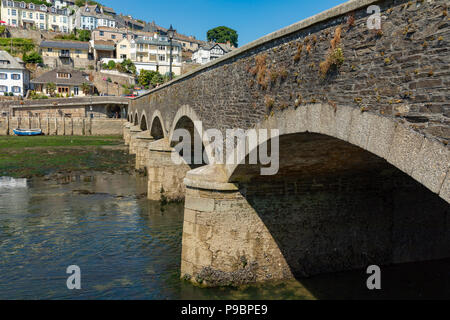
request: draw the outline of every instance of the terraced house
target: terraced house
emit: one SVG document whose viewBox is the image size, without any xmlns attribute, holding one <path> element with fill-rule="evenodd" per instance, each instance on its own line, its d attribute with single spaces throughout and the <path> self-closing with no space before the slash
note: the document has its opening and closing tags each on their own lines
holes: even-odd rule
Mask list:
<svg viewBox="0 0 450 320">
<path fill-rule="evenodd" d="M 86 5 L 80 8 L 76 11 L 75 24 L 77 29 L 91 30 L 91 31 L 99 27 L 105 27 L 116 28 L 116 22 L 114 16 L 111 12 L 110 8 L 106 11 L 101 7 L 97 5 Z"/>
<path fill-rule="evenodd" d="M 27 28 L 35 28 L 39 30 L 51 30 L 61 32 L 71 32 L 73 28 L 73 24 L 70 18 L 70 13 L 68 8 L 59 9 L 54 6 L 48 6 L 44 4 L 38 5 L 21 1 L 2 0 L 1 5 L 1 16 L 3 21 L 5 21 L 8 26 Z"/>
<path fill-rule="evenodd" d="M 92 54 L 90 52 L 90 47 L 89 42 L 71 41 L 42 41 L 40 45 L 40 50 L 45 64 L 53 68 L 64 66 L 65 67 L 82 68 L 86 68 L 90 65 L 94 66 L 95 64 Z"/>
</svg>

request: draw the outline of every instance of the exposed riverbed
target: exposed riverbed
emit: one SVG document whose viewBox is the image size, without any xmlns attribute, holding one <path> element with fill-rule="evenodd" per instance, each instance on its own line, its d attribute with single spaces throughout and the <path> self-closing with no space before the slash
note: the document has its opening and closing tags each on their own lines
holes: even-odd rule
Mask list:
<svg viewBox="0 0 450 320">
<path fill-rule="evenodd" d="M 322 276 L 279 284 L 269 284 L 236 289 L 229 288 L 209 289 L 196 288 L 179 279 L 183 209 L 183 204 L 168 205 L 161 208 L 160 204 L 146 200 L 146 178 L 124 173 L 105 173 L 95 172 L 49 179 L 37 178 L 30 180 L 6 178 L 0 178 L 0 299 L 313 299 L 334 298 L 338 299 L 361 298 L 449 298 L 450 286 L 450 261 L 429 262 L 383 268 L 383 291 L 370 293 L 365 287 L 367 276 L 362 270 Z M 66 288 L 66 268 L 70 265 L 78 265 L 81 269 L 83 289 L 71 291 Z"/>
</svg>

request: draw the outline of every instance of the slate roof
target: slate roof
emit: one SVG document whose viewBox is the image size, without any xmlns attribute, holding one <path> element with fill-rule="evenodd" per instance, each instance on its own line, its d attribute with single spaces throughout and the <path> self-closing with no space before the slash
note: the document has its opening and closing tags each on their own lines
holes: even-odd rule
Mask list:
<svg viewBox="0 0 450 320">
<path fill-rule="evenodd" d="M 9 63 L 7 64 L 0 64 L 0 70 L 3 69 L 25 70 L 25 68 L 20 62 L 22 61 L 19 59 L 17 59 L 10 55 L 8 52 L 4 51 L 0 51 L 0 60 L 9 61 Z"/>
<path fill-rule="evenodd" d="M 31 79 L 31 83 L 36 84 L 46 84 L 52 82 L 58 85 L 82 85 L 83 83 L 87 83 L 92 84 L 87 78 L 87 74 L 81 71 L 77 70 L 61 68 L 58 68 L 45 73 L 39 77 L 32 80 Z M 57 78 L 57 72 L 71 73 L 71 79 L 61 78 Z"/>
<path fill-rule="evenodd" d="M 113 51 L 117 48 L 115 48 L 115 44 L 113 41 L 95 40 L 94 43 L 94 49 L 99 50 L 109 51 Z"/>
<path fill-rule="evenodd" d="M 40 47 L 50 48 L 67 49 L 89 50 L 89 42 L 71 41 L 42 41 L 40 45 Z"/>
</svg>

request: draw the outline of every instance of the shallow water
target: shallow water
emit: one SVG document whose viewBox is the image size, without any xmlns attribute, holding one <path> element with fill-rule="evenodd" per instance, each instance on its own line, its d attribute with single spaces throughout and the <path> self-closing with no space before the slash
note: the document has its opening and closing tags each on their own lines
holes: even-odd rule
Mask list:
<svg viewBox="0 0 450 320">
<path fill-rule="evenodd" d="M 166 206 L 162 209 L 159 204 L 145 200 L 146 179 L 123 174 L 97 174 L 72 177 L 62 177 L 56 181 L 34 180 L 30 181 L 0 178 L 0 299 L 347 299 L 370 298 L 450 298 L 450 260 L 402 265 L 382 268 L 382 290 L 376 292 L 368 291 L 365 285 L 367 276 L 363 270 L 326 275 L 295 281 L 233 289 L 229 288 L 201 289 L 179 280 L 183 206 L 178 204 Z M 81 269 L 81 290 L 68 290 L 66 268 L 71 265 L 78 265 Z"/>
</svg>

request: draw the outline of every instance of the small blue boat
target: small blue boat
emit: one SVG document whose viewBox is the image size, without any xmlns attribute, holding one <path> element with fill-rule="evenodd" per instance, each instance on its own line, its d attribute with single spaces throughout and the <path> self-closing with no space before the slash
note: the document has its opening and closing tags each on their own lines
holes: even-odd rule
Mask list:
<svg viewBox="0 0 450 320">
<path fill-rule="evenodd" d="M 40 129 L 14 129 L 13 131 L 15 135 L 20 136 L 33 136 L 42 135 L 42 130 Z"/>
</svg>

